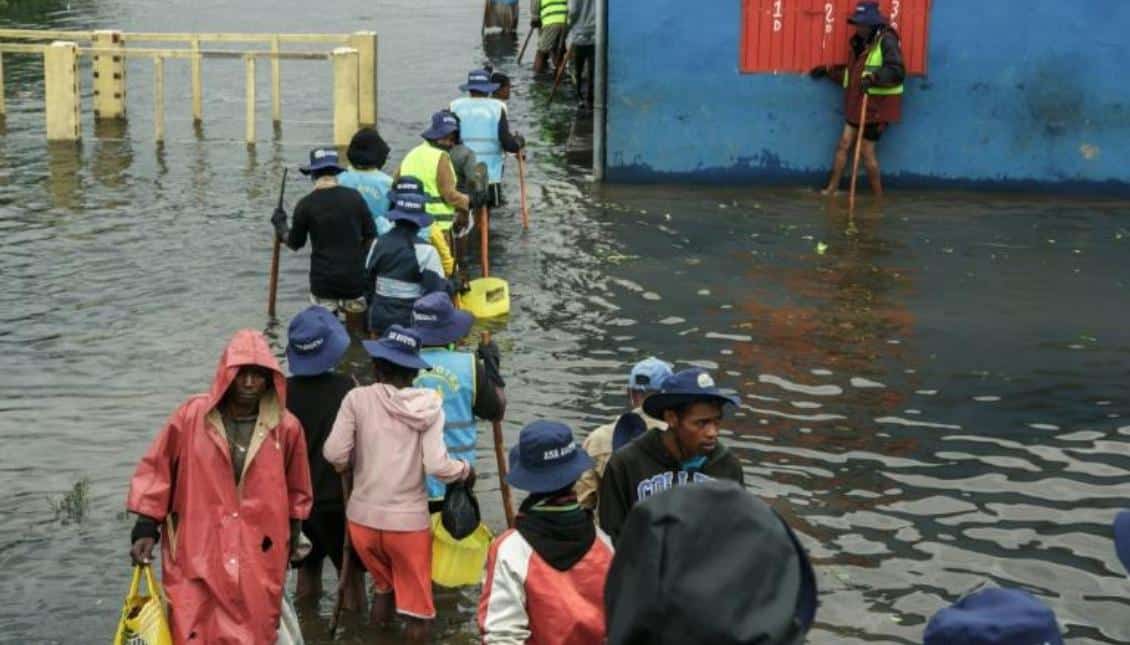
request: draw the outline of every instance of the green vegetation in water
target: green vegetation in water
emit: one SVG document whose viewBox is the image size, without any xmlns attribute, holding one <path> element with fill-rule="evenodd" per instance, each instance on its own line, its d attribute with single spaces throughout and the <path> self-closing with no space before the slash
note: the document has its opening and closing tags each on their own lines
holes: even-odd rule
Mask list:
<svg viewBox="0 0 1130 645">
<path fill-rule="evenodd" d="M 48 502 L 55 514 L 55 519 L 61 519 L 64 524 L 77 523 L 82 521 L 90 503 L 89 495 L 90 487 L 90 481 L 88 477 L 84 477 L 73 485 L 72 489 L 65 494 L 49 498 Z"/>
</svg>

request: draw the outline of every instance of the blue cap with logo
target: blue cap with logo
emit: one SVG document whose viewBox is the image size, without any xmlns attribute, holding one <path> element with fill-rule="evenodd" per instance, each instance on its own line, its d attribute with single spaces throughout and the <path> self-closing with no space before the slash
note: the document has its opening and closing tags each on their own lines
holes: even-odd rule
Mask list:
<svg viewBox="0 0 1130 645">
<path fill-rule="evenodd" d="M 672 375 L 672 365 L 654 357 L 650 357 L 633 365 L 630 373 L 628 389 L 645 392 L 655 392 L 659 391 L 665 379 Z"/>
<path fill-rule="evenodd" d="M 1055 615 L 1049 607 L 1030 594 L 1021 590 L 994 587 L 980 590 L 962 598 L 953 605 L 937 612 L 927 624 L 924 635 L 924 645 L 1063 645 Z"/>
<path fill-rule="evenodd" d="M 847 22 L 854 25 L 873 26 L 883 25 L 887 24 L 887 20 L 882 14 L 880 10 L 879 3 L 874 1 L 864 1 L 858 3 L 852 14 L 847 18 Z"/>
<path fill-rule="evenodd" d="M 422 341 L 413 330 L 405 328 L 399 325 L 391 325 L 379 340 L 364 340 L 363 345 L 366 351 L 374 358 L 379 358 L 409 369 L 431 369 L 431 365 L 418 356 Z"/>
<path fill-rule="evenodd" d="M 425 139 L 432 141 L 440 139 L 456 132 L 459 130 L 459 121 L 455 114 L 447 110 L 442 110 L 432 115 L 431 126 L 420 135 Z"/>
<path fill-rule="evenodd" d="M 500 85 L 492 81 L 491 72 L 484 69 L 477 69 L 469 72 L 467 82 L 459 86 L 460 91 L 472 91 L 486 93 L 491 93 L 499 89 Z"/>
<path fill-rule="evenodd" d="M 664 380 L 659 391 L 646 399 L 643 404 L 644 411 L 654 418 L 661 419 L 665 410 L 685 404 L 703 401 L 715 401 L 722 404 L 740 405 L 740 400 L 737 396 L 723 392 L 716 384 L 708 372 L 700 368 L 689 368 L 675 373 Z"/>
<path fill-rule="evenodd" d="M 391 222 L 402 221 L 410 222 L 421 228 L 431 226 L 432 218 L 426 211 L 427 198 L 423 196 L 412 194 L 398 194 L 392 203 L 393 208 L 384 215 Z"/>
<path fill-rule="evenodd" d="M 294 376 L 309 376 L 321 374 L 330 370 L 342 359 L 350 344 L 350 337 L 342 323 L 326 308 L 316 305 L 312 305 L 299 313 L 291 321 L 288 328 L 288 342 L 286 350 L 287 361 Z"/>
<path fill-rule="evenodd" d="M 468 312 L 457 309 L 448 294 L 442 291 L 425 295 L 414 302 L 412 313 L 412 323 L 414 331 L 418 333 L 424 346 L 435 347 L 448 345 L 458 341 L 467 335 L 473 325 L 474 317 Z"/>
<path fill-rule="evenodd" d="M 310 153 L 308 165 L 300 167 L 300 172 L 306 175 L 316 171 L 327 170 L 332 170 L 338 172 L 344 171 L 344 168 L 340 165 L 338 153 L 336 149 L 328 147 L 314 148 Z"/>
<path fill-rule="evenodd" d="M 539 420 L 531 423 L 520 431 L 518 444 L 510 450 L 509 459 L 510 470 L 506 479 L 514 487 L 533 493 L 548 493 L 558 491 L 572 484 L 586 471 L 594 466 L 593 460 L 575 441 L 571 429 L 563 423 L 555 421 Z"/>
</svg>

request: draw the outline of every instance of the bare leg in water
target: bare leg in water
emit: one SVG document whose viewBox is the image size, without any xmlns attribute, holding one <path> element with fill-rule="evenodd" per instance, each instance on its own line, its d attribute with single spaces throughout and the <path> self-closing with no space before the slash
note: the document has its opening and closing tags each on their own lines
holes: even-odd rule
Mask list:
<svg viewBox="0 0 1130 645">
<path fill-rule="evenodd" d="M 826 186 L 821 192 L 822 195 L 833 195 L 838 191 L 842 178 L 843 173 L 847 163 L 849 154 L 853 146 L 856 137 L 857 129 L 849 124 L 845 124 L 840 138 L 837 144 L 835 152 L 832 173 Z"/>
<path fill-rule="evenodd" d="M 862 160 L 867 173 L 868 178 L 873 194 L 877 197 L 881 197 L 883 193 L 881 179 L 879 162 L 877 156 L 875 142 L 864 139 L 862 142 L 861 153 Z"/>
<path fill-rule="evenodd" d="M 426 643 L 431 641 L 431 632 L 433 620 L 427 619 L 410 618 L 406 617 L 406 622 L 404 634 L 408 641 L 418 643 Z"/>
<path fill-rule="evenodd" d="M 374 593 L 370 613 L 370 621 L 373 626 L 383 627 L 390 623 L 395 613 L 395 609 L 394 594 L 390 591 L 386 593 Z"/>
</svg>

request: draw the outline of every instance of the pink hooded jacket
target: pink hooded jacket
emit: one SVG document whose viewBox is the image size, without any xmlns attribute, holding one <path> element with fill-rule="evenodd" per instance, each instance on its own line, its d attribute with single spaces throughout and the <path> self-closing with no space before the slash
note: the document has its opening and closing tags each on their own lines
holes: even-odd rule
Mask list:
<svg viewBox="0 0 1130 645">
<path fill-rule="evenodd" d="M 418 531 L 430 528 L 424 474 L 432 475 L 445 482 L 465 480 L 470 470 L 467 463 L 449 458 L 443 438 L 444 416 L 440 394 L 432 390 L 416 388 L 398 389 L 385 383 L 352 389 L 344 399 L 330 434 L 323 447 L 324 458 L 338 469 L 351 464 L 354 480 L 353 488 L 346 512 L 349 520 L 370 528 L 395 531 Z"/>
<path fill-rule="evenodd" d="M 313 503 L 304 436 L 298 420 L 285 410 L 285 379 L 261 332 L 241 329 L 228 344 L 219 363 L 210 392 L 190 398 L 173 413 L 140 462 L 131 483 L 126 508 L 164 523 L 162 533 L 162 579 L 168 599 L 172 635 L 176 643 L 227 644 L 272 644 L 276 639 L 284 577 L 289 557 L 290 520 L 306 518 Z M 272 371 L 273 388 L 264 395 L 239 486 L 235 483 L 229 449 L 218 406 L 243 365 L 256 365 Z"/>
</svg>

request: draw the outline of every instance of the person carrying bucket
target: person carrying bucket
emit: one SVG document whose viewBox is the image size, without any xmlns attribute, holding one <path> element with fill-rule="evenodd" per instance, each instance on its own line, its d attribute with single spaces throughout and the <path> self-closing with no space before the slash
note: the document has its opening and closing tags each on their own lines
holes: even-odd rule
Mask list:
<svg viewBox="0 0 1130 645">
<path fill-rule="evenodd" d="M 591 512 L 580 507 L 572 488 L 578 477 L 593 464 L 591 459 L 575 442 L 571 428 L 560 422 L 540 420 L 532 422 L 520 431 L 518 444 L 510 450 L 507 480 L 512 486 L 531 493 L 521 505 L 515 526 L 494 539 L 489 551 L 477 616 L 478 627 L 484 643 L 537 643 L 543 645 L 605 643 L 604 587 L 613 552 L 609 537 L 594 525 Z"/>
<path fill-rule="evenodd" d="M 345 170 L 339 163 L 337 150 L 331 148 L 318 148 L 311 151 L 309 164 L 299 169 L 314 180 L 314 189 L 296 204 L 291 227 L 287 228 L 287 213 L 280 207 L 274 211 L 271 220 L 279 240 L 295 251 L 301 249 L 309 238 L 312 246 L 309 276 L 311 302 L 359 322 L 365 309 L 363 272 L 365 252 L 377 234 L 373 218 L 363 197 L 355 190 L 339 185 L 336 177 Z"/>
<path fill-rule="evenodd" d="M 708 372 L 697 367 L 678 372 L 665 379 L 659 392 L 651 395 L 641 405 L 647 415 L 665 421 L 666 430 L 652 429 L 611 455 L 600 484 L 598 513 L 601 527 L 616 541 L 630 509 L 642 500 L 675 487 L 715 479 L 725 479 L 743 483 L 744 475 L 739 459 L 718 440 L 725 405 L 739 405 L 739 399 L 720 390 Z"/>
<path fill-rule="evenodd" d="M 286 407 L 286 380 L 264 336 L 259 330 L 238 330 L 224 349 L 208 392 L 191 397 L 175 410 L 142 457 L 131 480 L 125 508 L 139 517 L 132 531 L 130 555 L 135 564 L 150 564 L 155 544 L 160 540 L 162 581 L 170 606 L 170 630 L 175 643 L 275 643 L 287 564 L 297 550 L 301 521 L 309 515 L 313 501 L 303 428 Z"/>
<path fill-rule="evenodd" d="M 847 21 L 856 28 L 850 40 L 850 63 L 846 66 L 817 66 L 809 72 L 812 78 L 827 78 L 843 86 L 845 123 L 835 153 L 832 172 L 822 194 L 831 195 L 838 190 L 850 150 L 857 140 L 859 127 L 863 128 L 858 155 L 862 157 L 873 193 L 878 197 L 882 194 L 879 163 L 876 151 L 876 144 L 890 124 L 900 120 L 903 83 L 906 75 L 899 35 L 880 11 L 878 1 L 860 1 Z"/>
<path fill-rule="evenodd" d="M 340 477 L 322 455 L 322 448 L 338 412 L 342 400 L 355 384 L 353 378 L 333 371 L 345 354 L 351 343 L 347 330 L 332 314 L 322 307 L 311 306 L 294 317 L 289 325 L 286 357 L 291 375 L 287 380 L 287 408 L 300 422 L 305 436 L 314 501 L 310 515 L 302 524 L 302 530 L 312 544 L 311 552 L 299 563 L 295 596 L 298 601 L 321 597 L 323 563 L 328 556 L 339 575 L 343 568 L 343 546 L 346 526 L 344 500 Z M 362 577 L 355 574 L 347 583 L 346 608 L 355 609 L 365 601 Z M 360 573 L 359 567 L 350 568 L 354 574 Z"/>
<path fill-rule="evenodd" d="M 392 325 L 410 326 L 413 303 L 422 296 L 434 292 L 451 292 L 452 285 L 445 277 L 439 254 L 433 246 L 419 239 L 419 230 L 432 224 L 432 218 L 425 212 L 426 198 L 415 194 L 396 194 L 394 208 L 386 215 L 396 226 L 373 244 L 365 263 L 365 279 L 372 289 L 367 323 L 370 333 L 376 338 Z"/>
<path fill-rule="evenodd" d="M 413 305 L 412 328 L 419 336 L 424 348 L 421 355 L 433 368 L 418 375 L 413 384 L 417 387 L 435 390 L 442 396 L 445 416 L 444 441 L 448 451 L 454 458 L 466 460 L 474 466 L 478 433 L 475 418 L 498 422 L 504 417 L 506 401 L 504 390 L 505 384 L 499 374 L 499 355 L 497 346 L 493 342 L 480 346 L 478 353 L 457 350 L 457 345 L 463 342 L 474 321 L 472 314 L 456 309 L 447 293 L 432 293 L 421 298 Z M 444 497 L 445 485 L 435 477 L 428 477 L 427 484 L 430 511 L 438 513 Z"/>
<path fill-rule="evenodd" d="M 450 458 L 443 443 L 444 416 L 441 397 L 434 391 L 411 386 L 419 371 L 432 368 L 420 355 L 421 338 L 410 329 L 393 324 L 380 339 L 362 341 L 372 359 L 376 383 L 353 389 L 345 398 L 323 450 L 324 457 L 340 473 L 352 472 L 354 488 L 346 506 L 350 542 L 372 577 L 375 593 L 370 616 L 375 625 L 385 625 L 392 619 L 394 611 L 407 621 L 406 636 L 412 641 L 427 642 L 436 613 L 431 583 L 432 543 L 424 474 L 432 475 L 445 482 L 463 481 L 470 488 L 476 475 L 470 463 Z"/>
<path fill-rule="evenodd" d="M 457 144 L 460 126 L 458 119 L 451 112 L 444 110 L 432 115 L 431 126 L 420 135 L 426 140 L 414 148 L 405 156 L 395 176 L 394 181 L 402 176 L 414 176 L 423 183 L 427 200 L 427 211 L 441 231 L 450 230 L 459 220 L 457 228 L 465 228 L 467 214 L 483 205 L 477 196 L 465 194 L 457 190 L 457 177 L 449 152 L 451 148 Z"/>
<path fill-rule="evenodd" d="M 473 150 L 478 161 L 486 164 L 488 172 L 490 200 L 488 206 L 497 207 L 503 204 L 501 186 L 505 153 L 520 154 L 526 140 L 520 135 L 511 133 L 505 103 L 490 96 L 500 88 L 499 84 L 492 82 L 490 70 L 477 69 L 469 72 L 467 82 L 459 87 L 461 91 L 468 92 L 469 96 L 456 99 L 450 104 L 450 110 L 459 117 L 461 136 L 464 143 Z"/>
<path fill-rule="evenodd" d="M 602 475 L 612 453 L 627 445 L 650 429 L 666 430 L 666 423 L 647 414 L 642 410 L 642 405 L 648 396 L 658 392 L 664 380 L 672 374 L 671 365 L 651 356 L 633 366 L 629 375 L 627 390 L 630 411 L 623 414 L 615 421 L 593 430 L 585 439 L 582 446 L 594 461 L 594 467 L 583 474 L 575 487 L 579 502 L 584 508 L 595 509 L 598 504 L 598 491 Z"/>
</svg>

